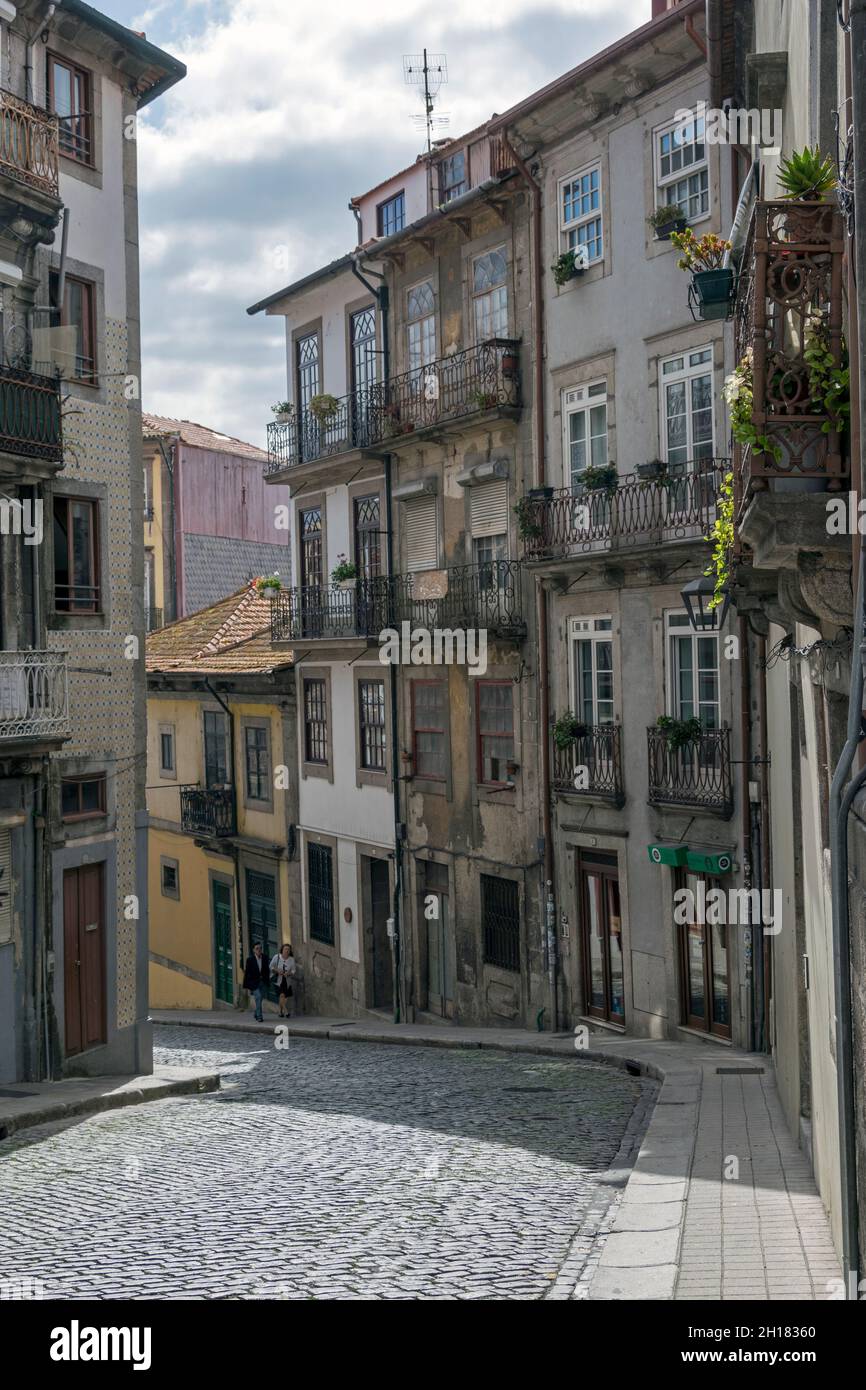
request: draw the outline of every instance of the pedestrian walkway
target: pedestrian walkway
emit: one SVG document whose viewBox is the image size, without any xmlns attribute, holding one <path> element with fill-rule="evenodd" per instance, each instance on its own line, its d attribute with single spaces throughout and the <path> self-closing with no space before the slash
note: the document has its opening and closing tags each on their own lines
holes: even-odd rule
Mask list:
<svg viewBox="0 0 866 1390">
<path fill-rule="evenodd" d="M 370 1015 L 364 1019 L 303 1017 L 282 1021 L 292 1037 L 572 1055 L 640 1071 L 661 1081 L 659 1096 L 588 1294 L 591 1299 L 813 1300 L 840 1296 L 841 1273 L 823 1204 L 812 1179 L 809 1162 L 786 1128 L 770 1058 L 700 1041 L 631 1039 L 600 1031 L 589 1034 L 588 1047 L 576 1052 L 574 1035 L 417 1024 L 396 1025 Z M 153 1022 L 269 1034 L 282 1022 L 275 1015 L 258 1025 L 248 1013 L 221 1011 L 155 1011 Z"/>
<path fill-rule="evenodd" d="M 219 1073 L 199 1068 L 164 1066 L 155 1068 L 151 1074 L 137 1076 L 117 1075 L 86 1077 L 69 1077 L 54 1081 L 13 1083 L 0 1083 L 0 1140 L 22 1129 L 168 1097 L 217 1090 L 220 1084 Z"/>
</svg>

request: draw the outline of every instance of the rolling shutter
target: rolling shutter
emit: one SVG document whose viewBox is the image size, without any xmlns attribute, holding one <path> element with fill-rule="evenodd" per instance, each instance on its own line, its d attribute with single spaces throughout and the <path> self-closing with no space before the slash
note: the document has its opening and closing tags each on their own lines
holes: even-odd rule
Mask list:
<svg viewBox="0 0 866 1390">
<path fill-rule="evenodd" d="M 472 537 L 477 538 L 500 535 L 508 531 L 507 479 L 494 479 L 470 488 L 470 524 Z"/>
<path fill-rule="evenodd" d="M 438 544 L 436 497 L 430 493 L 408 499 L 403 503 L 406 563 L 408 572 L 416 572 L 437 568 L 439 555 Z"/>
<path fill-rule="evenodd" d="M 0 944 L 12 941 L 12 876 L 11 833 L 9 829 L 0 829 Z"/>
</svg>

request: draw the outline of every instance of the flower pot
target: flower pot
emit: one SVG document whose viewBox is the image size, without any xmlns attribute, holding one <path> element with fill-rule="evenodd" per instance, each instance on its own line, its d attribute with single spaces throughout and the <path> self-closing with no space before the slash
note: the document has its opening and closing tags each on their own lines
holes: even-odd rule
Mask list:
<svg viewBox="0 0 866 1390">
<path fill-rule="evenodd" d="M 655 236 L 658 241 L 669 241 L 673 232 L 682 233 L 688 225 L 686 218 L 679 218 L 655 228 Z"/>
<path fill-rule="evenodd" d="M 352 577 L 338 581 L 337 587 L 342 590 L 347 591 L 354 591 L 357 586 L 357 577 Z"/>
<path fill-rule="evenodd" d="M 529 490 L 528 495 L 528 500 L 533 502 L 542 501 L 551 501 L 554 495 L 554 488 L 551 486 L 541 486 Z"/>
<path fill-rule="evenodd" d="M 292 412 L 279 412 L 275 414 L 275 423 L 282 425 L 289 424 L 292 419 Z"/>
<path fill-rule="evenodd" d="M 659 461 L 652 461 L 637 465 L 636 471 L 639 478 L 646 480 L 660 477 L 664 471 L 664 464 Z"/>
<path fill-rule="evenodd" d="M 698 302 L 701 318 L 705 320 L 727 318 L 730 311 L 734 287 L 734 272 L 732 266 L 718 269 L 694 272 L 692 282 Z"/>
<path fill-rule="evenodd" d="M 401 427 L 401 432 L 405 434 L 413 432 L 415 428 L 414 422 L 404 422 Z"/>
<path fill-rule="evenodd" d="M 503 376 L 507 378 L 511 378 L 517 375 L 518 369 L 518 359 L 516 354 L 512 353 L 504 353 L 501 359 L 501 368 Z"/>
</svg>

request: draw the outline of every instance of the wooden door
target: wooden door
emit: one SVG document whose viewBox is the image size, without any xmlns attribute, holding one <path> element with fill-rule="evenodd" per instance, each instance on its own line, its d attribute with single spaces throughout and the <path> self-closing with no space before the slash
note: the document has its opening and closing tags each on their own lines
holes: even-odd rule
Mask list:
<svg viewBox="0 0 866 1390">
<path fill-rule="evenodd" d="M 104 906 L 104 865 L 100 863 L 66 870 L 63 879 L 64 909 L 64 980 L 66 1055 L 74 1055 L 106 1041 L 105 1002 L 105 929 Z"/>
<path fill-rule="evenodd" d="M 390 914 L 390 880 L 388 862 L 368 857 L 369 872 L 370 932 L 369 938 L 371 954 L 372 1008 L 389 1009 L 393 1007 L 393 962 L 391 945 L 386 927 Z"/>
<path fill-rule="evenodd" d="M 233 988 L 231 887 L 215 879 L 212 883 L 212 894 L 214 941 L 214 989 L 217 1000 L 230 1004 L 234 1002 Z"/>
<path fill-rule="evenodd" d="M 625 1017 L 622 929 L 617 861 L 614 855 L 580 853 L 578 860 L 578 875 L 585 1013 L 589 1016 L 623 1024 Z"/>
</svg>

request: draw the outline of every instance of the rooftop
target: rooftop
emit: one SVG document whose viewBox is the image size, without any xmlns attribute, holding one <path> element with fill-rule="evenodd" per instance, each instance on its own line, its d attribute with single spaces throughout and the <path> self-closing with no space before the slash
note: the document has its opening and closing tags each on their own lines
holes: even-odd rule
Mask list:
<svg viewBox="0 0 866 1390">
<path fill-rule="evenodd" d="M 276 650 L 271 643 L 271 601 L 258 595 L 252 587 L 248 585 L 221 601 L 149 634 L 146 641 L 146 669 L 149 674 L 267 674 L 293 665 L 293 653 L 283 648 Z"/>
<path fill-rule="evenodd" d="M 142 417 L 143 438 L 148 439 L 179 436 L 182 443 L 191 447 L 248 458 L 260 462 L 267 462 L 267 452 L 254 445 L 214 430 L 195 422 L 158 416 L 143 412 Z"/>
</svg>

